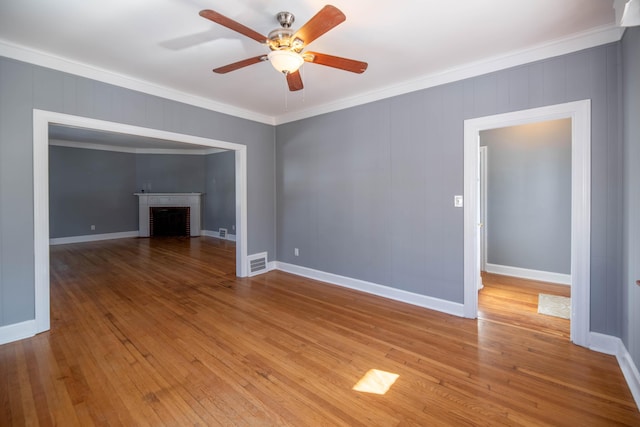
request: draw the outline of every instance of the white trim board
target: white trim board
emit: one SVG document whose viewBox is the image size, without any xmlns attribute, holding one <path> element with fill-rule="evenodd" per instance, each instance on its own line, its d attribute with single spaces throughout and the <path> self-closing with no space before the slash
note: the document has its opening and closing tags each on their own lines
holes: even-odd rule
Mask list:
<svg viewBox="0 0 640 427">
<path fill-rule="evenodd" d="M 184 155 L 205 155 L 218 153 L 226 151 L 218 148 L 201 149 L 175 148 L 137 148 L 120 146 L 94 143 L 77 141 L 67 141 L 50 139 L 49 145 L 62 147 L 94 150 L 129 153 L 136 154 L 161 154 Z"/>
<path fill-rule="evenodd" d="M 486 263 L 485 272 L 527 279 L 566 285 L 571 285 L 571 275 L 530 269 Z"/>
<path fill-rule="evenodd" d="M 246 265 L 248 241 L 247 198 L 247 149 L 245 145 L 153 129 L 41 110 L 33 109 L 33 129 L 34 235 L 35 295 L 35 323 L 36 334 L 50 329 L 49 256 L 49 159 L 48 155 L 49 135 L 49 123 L 153 138 L 235 151 L 236 213 L 236 276 L 247 277 Z"/>
<path fill-rule="evenodd" d="M 640 412 L 640 373 L 625 345 L 621 339 L 616 337 L 599 333 L 591 332 L 589 336 L 589 349 L 602 353 L 616 356 L 619 365 L 636 403 L 637 408 Z"/>
<path fill-rule="evenodd" d="M 72 60 L 34 49 L 0 40 L 0 55 L 9 58 L 68 73 L 106 83 L 175 101 L 217 112 L 262 123 L 273 125 L 274 121 L 272 117 L 262 114 L 212 100 L 140 79 Z"/>
<path fill-rule="evenodd" d="M 285 272 L 344 287 L 430 309 L 462 317 L 465 313 L 465 306 L 461 304 L 409 292 L 377 284 L 308 268 L 287 263 L 277 261 L 269 263 L 269 270 L 277 269 Z M 589 332 L 583 345 L 593 351 L 616 356 L 619 365 L 639 410 L 640 410 L 640 373 L 624 344 L 620 338 L 593 332 Z"/>
<path fill-rule="evenodd" d="M 50 245 L 56 245 L 88 242 L 128 238 L 135 238 L 139 237 L 139 230 L 134 231 L 109 233 L 76 236 L 57 238 L 52 238 L 48 241 Z M 201 235 L 204 236 L 219 238 L 219 232 L 217 231 L 201 230 Z M 227 234 L 227 236 L 225 240 L 236 241 L 236 235 Z"/>
<path fill-rule="evenodd" d="M 571 242 L 571 341 L 582 346 L 588 346 L 590 321 L 590 300 L 591 184 L 591 103 L 589 99 L 561 104 L 465 120 L 464 127 L 464 218 L 464 317 L 476 318 L 478 310 L 478 245 L 479 235 L 477 217 L 479 198 L 477 185 L 478 173 L 478 160 L 480 131 L 490 129 L 559 119 L 570 118 L 572 122 L 571 147 Z"/>
<path fill-rule="evenodd" d="M 300 111 L 294 111 L 275 117 L 275 124 L 278 125 L 361 105 L 396 96 L 446 84 L 546 59 L 618 41 L 622 38 L 624 28 L 608 25 L 560 39 L 552 41 L 526 49 L 511 52 L 435 72 L 409 81 L 399 82 L 387 87 L 378 89 L 359 95 Z"/>
<path fill-rule="evenodd" d="M 479 178 L 479 195 L 480 199 L 479 214 L 479 220 L 482 224 L 480 232 L 481 233 L 480 244 L 480 262 L 481 270 L 486 270 L 488 250 L 488 241 L 487 237 L 488 233 L 488 218 L 487 205 L 488 183 L 488 168 L 489 164 L 488 151 L 488 146 L 479 146 L 479 165 L 480 169 Z M 480 285 L 482 285 L 482 278 L 480 278 Z"/>
<path fill-rule="evenodd" d="M 57 238 L 53 238 L 49 239 L 49 245 L 57 245 L 75 243 L 91 242 L 96 241 L 109 240 L 127 238 L 136 238 L 139 236 L 139 232 L 137 231 L 120 232 L 108 233 L 85 235 Z"/>
<path fill-rule="evenodd" d="M 276 261 L 275 266 L 278 270 L 324 282 L 348 288 L 410 304 L 461 317 L 463 316 L 463 305 L 461 304 L 440 299 L 410 292 L 374 283 L 338 275 L 292 264 Z"/>
<path fill-rule="evenodd" d="M 36 323 L 35 319 L 0 327 L 0 345 L 16 341 L 34 336 L 36 333 Z"/>
<path fill-rule="evenodd" d="M 36 50 L 4 41 L 0 41 L 0 56 L 26 62 L 107 83 L 218 112 L 267 124 L 277 125 L 373 102 L 379 100 L 509 68 L 621 40 L 624 29 L 613 25 L 606 25 L 577 34 L 544 43 L 524 50 L 514 51 L 493 57 L 428 74 L 412 80 L 397 83 L 392 85 L 299 111 L 295 111 L 277 116 L 271 116 L 226 104 L 128 76 Z"/>
<path fill-rule="evenodd" d="M 219 231 L 205 230 L 201 230 L 201 235 L 211 237 L 217 238 L 225 240 L 236 241 L 236 235 L 231 234 L 227 233 L 226 238 L 221 238 L 220 235 Z"/>
</svg>

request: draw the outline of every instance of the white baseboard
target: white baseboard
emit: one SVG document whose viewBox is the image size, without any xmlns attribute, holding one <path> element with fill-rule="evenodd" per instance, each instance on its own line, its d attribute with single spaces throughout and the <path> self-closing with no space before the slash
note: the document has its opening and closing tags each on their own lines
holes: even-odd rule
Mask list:
<svg viewBox="0 0 640 427">
<path fill-rule="evenodd" d="M 275 261 L 275 267 L 280 270 L 305 277 L 372 294 L 418 306 L 458 316 L 463 318 L 463 304 L 448 301 L 436 298 L 418 294 L 373 283 L 312 269 L 282 262 Z"/>
<path fill-rule="evenodd" d="M 619 365 L 636 403 L 637 409 L 640 409 L 640 373 L 625 345 L 620 338 L 598 333 L 590 332 L 590 343 L 589 347 L 591 350 L 616 356 Z"/>
<path fill-rule="evenodd" d="M 0 327 L 0 345 L 27 338 L 34 336 L 36 333 L 36 323 L 35 319 Z"/>
<path fill-rule="evenodd" d="M 625 378 L 636 403 L 637 408 L 640 412 L 640 374 L 630 354 L 622 342 L 620 340 L 620 345 L 624 351 L 615 355 Z"/>
<path fill-rule="evenodd" d="M 49 245 L 55 245 L 88 242 L 106 240 L 116 239 L 138 237 L 140 232 L 136 231 L 121 232 L 111 233 L 97 234 L 77 236 L 58 238 L 53 238 L 49 240 Z"/>
<path fill-rule="evenodd" d="M 221 238 L 219 232 L 220 231 L 205 230 L 201 230 L 201 235 L 208 236 L 208 237 Z M 236 235 L 228 234 L 227 233 L 225 240 L 236 241 Z"/>
<path fill-rule="evenodd" d="M 462 304 L 456 303 L 392 288 L 377 284 L 295 265 L 271 260 L 268 264 L 268 271 L 278 269 L 293 274 L 380 296 L 461 317 L 464 315 Z M 620 338 L 594 332 L 589 333 L 589 349 L 602 353 L 616 356 L 616 358 L 638 408 L 640 409 L 640 373 L 631 356 Z M 0 326 L 0 345 L 35 336 L 36 332 L 36 323 L 34 319 L 6 326 Z"/>
<path fill-rule="evenodd" d="M 558 273 L 535 270 L 487 263 L 485 267 L 486 272 L 490 273 L 510 276 L 559 284 L 567 285 L 571 285 L 571 275 Z"/>
<path fill-rule="evenodd" d="M 589 343 L 588 348 L 594 351 L 606 354 L 613 355 L 617 355 L 621 341 L 619 338 L 612 336 L 604 334 L 593 332 L 589 332 Z"/>
<path fill-rule="evenodd" d="M 388 298 L 461 317 L 465 316 L 463 304 L 456 303 L 392 288 L 377 284 L 295 265 L 276 261 L 269 263 L 271 269 L 276 269 L 301 276 Z M 615 355 L 638 408 L 640 408 L 640 373 L 624 344 L 620 338 L 593 332 L 589 333 L 589 349 L 606 354 Z M 543 281 L 551 281 L 547 279 Z"/>
</svg>

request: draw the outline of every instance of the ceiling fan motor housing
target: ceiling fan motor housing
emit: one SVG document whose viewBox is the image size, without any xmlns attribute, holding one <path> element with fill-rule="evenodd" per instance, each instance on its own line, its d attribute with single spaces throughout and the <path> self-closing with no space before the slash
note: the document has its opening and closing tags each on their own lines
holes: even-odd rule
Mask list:
<svg viewBox="0 0 640 427">
<path fill-rule="evenodd" d="M 291 28 L 291 26 L 295 20 L 295 18 L 293 14 L 289 12 L 281 12 L 277 14 L 277 19 L 281 26 L 282 27 L 272 30 L 268 35 L 268 44 L 270 49 L 274 51 L 287 49 L 297 53 L 303 50 L 304 42 L 298 38 L 293 39 L 294 32 Z"/>
</svg>

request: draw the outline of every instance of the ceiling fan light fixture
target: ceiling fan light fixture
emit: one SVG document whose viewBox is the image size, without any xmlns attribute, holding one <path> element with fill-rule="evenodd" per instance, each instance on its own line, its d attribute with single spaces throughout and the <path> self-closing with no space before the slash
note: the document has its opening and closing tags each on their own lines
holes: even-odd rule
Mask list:
<svg viewBox="0 0 640 427">
<path fill-rule="evenodd" d="M 276 70 L 284 74 L 288 74 L 297 71 L 304 62 L 304 60 L 302 56 L 294 52 L 287 50 L 275 50 L 277 51 L 272 51 L 268 54 L 268 58 L 271 63 Z"/>
</svg>

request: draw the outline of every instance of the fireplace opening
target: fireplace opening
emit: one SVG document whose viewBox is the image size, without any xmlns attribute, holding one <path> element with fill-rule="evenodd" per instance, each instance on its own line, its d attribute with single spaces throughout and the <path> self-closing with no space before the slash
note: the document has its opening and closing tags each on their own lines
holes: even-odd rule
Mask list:
<svg viewBox="0 0 640 427">
<path fill-rule="evenodd" d="M 150 207 L 149 225 L 150 235 L 154 237 L 161 236 L 190 236 L 190 207 Z"/>
</svg>

